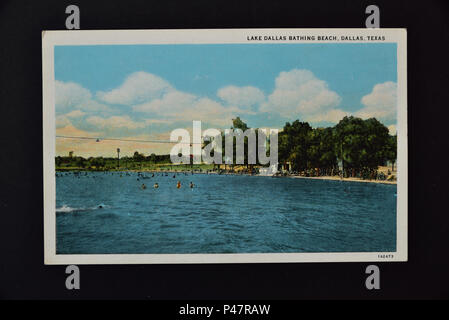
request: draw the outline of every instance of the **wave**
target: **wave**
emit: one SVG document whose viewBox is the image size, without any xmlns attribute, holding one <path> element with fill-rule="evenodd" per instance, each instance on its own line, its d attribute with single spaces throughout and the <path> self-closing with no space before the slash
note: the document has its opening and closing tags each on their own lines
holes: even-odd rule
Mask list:
<svg viewBox="0 0 449 320">
<path fill-rule="evenodd" d="M 58 208 L 56 208 L 56 213 L 68 213 L 77 212 L 94 210 L 106 208 L 107 207 L 105 204 L 101 203 L 97 205 L 92 207 L 71 207 L 64 204 L 62 207 Z"/>
</svg>

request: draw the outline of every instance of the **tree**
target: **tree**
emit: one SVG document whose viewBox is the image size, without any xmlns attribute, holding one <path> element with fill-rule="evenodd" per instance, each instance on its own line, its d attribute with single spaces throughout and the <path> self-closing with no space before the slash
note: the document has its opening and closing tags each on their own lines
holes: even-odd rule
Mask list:
<svg viewBox="0 0 449 320">
<path fill-rule="evenodd" d="M 279 161 L 285 165 L 289 158 L 291 150 L 289 147 L 289 138 L 288 134 L 284 131 L 281 131 L 278 136 L 278 157 Z"/>
<path fill-rule="evenodd" d="M 231 128 L 229 128 L 233 130 L 238 129 L 242 130 L 242 132 L 244 132 L 249 129 L 250 129 L 247 124 L 240 119 L 240 117 L 236 117 L 238 118 L 232 119 L 233 126 L 232 124 Z M 244 136 L 244 163 L 246 163 L 248 168 L 248 138 Z M 233 139 L 232 166 L 236 163 L 236 153 L 237 139 L 234 135 Z M 224 134 L 222 137 L 222 145 L 224 149 L 226 152 L 226 138 Z M 227 155 L 224 151 L 224 156 L 225 164 L 226 166 L 226 160 L 229 155 Z M 256 146 L 257 144 L 257 137 L 256 139 Z"/>
<path fill-rule="evenodd" d="M 133 161 L 135 162 L 139 162 L 140 164 L 141 169 L 142 167 L 142 161 L 146 160 L 145 159 L 145 158 L 144 154 L 142 154 L 137 151 L 135 151 L 133 155 Z"/>
<path fill-rule="evenodd" d="M 364 147 L 365 151 L 362 155 L 361 164 L 362 166 L 371 170 L 377 169 L 378 166 L 384 164 L 386 160 L 385 148 L 389 142 L 389 132 L 388 128 L 381 123 L 375 118 L 371 118 L 364 121 L 366 131 L 364 135 L 365 141 Z"/>
<path fill-rule="evenodd" d="M 133 155 L 133 160 L 137 162 L 140 162 L 145 160 L 145 156 L 137 151 L 135 151 Z"/>
<path fill-rule="evenodd" d="M 283 129 L 280 139 L 280 144 L 278 148 L 280 160 L 285 162 L 290 161 L 294 170 L 302 171 L 307 169 L 309 165 L 308 151 L 310 137 L 309 135 L 312 129 L 308 122 L 300 122 L 299 120 L 295 120 L 291 125 L 288 121 Z"/>
<path fill-rule="evenodd" d="M 242 129 L 240 130 L 245 131 L 249 128 L 246 123 L 241 120 L 240 117 L 236 117 L 238 118 L 232 119 L 233 127 L 232 125 L 231 129 Z"/>
<path fill-rule="evenodd" d="M 336 153 L 343 163 L 344 169 L 346 173 L 352 172 L 352 176 L 367 171 L 371 173 L 376 170 L 379 165 L 383 165 L 385 161 L 385 147 L 388 142 L 388 129 L 376 119 L 372 118 L 365 120 L 351 116 L 345 117 L 334 127 L 334 139 Z"/>
<path fill-rule="evenodd" d="M 334 151 L 334 139 L 332 128 L 317 128 L 312 130 L 309 134 L 309 146 L 307 154 L 309 161 L 309 168 L 313 169 L 318 168 L 319 173 L 323 171 L 327 172 L 335 168 L 337 164 L 337 159 L 336 155 Z"/>
<path fill-rule="evenodd" d="M 351 116 L 349 117 L 345 117 L 334 127 L 335 131 L 335 149 L 337 152 L 338 156 L 341 160 L 343 165 L 343 170 L 347 172 L 351 169 L 353 173 L 361 167 L 360 160 L 362 149 L 362 142 L 364 131 L 364 124 L 362 119 Z"/>
<path fill-rule="evenodd" d="M 75 162 L 77 167 L 81 168 L 85 168 L 86 165 L 85 160 L 84 158 L 80 157 L 76 157 L 76 158 Z"/>
<path fill-rule="evenodd" d="M 89 160 L 92 166 L 95 166 L 96 169 L 100 169 L 104 167 L 105 165 L 105 159 L 104 161 L 103 157 L 98 157 L 90 159 Z"/>
<path fill-rule="evenodd" d="M 385 147 L 385 156 L 387 160 L 391 162 L 392 167 L 392 171 L 394 171 L 394 167 L 397 157 L 397 135 L 391 136 L 391 134 L 388 138 L 388 142 L 386 146 Z"/>
</svg>

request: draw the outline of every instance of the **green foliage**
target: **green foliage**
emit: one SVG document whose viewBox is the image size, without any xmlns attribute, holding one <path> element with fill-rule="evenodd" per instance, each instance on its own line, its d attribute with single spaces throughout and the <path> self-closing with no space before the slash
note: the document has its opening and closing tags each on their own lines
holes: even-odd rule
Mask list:
<svg viewBox="0 0 449 320">
<path fill-rule="evenodd" d="M 295 120 L 291 125 L 288 121 L 280 135 L 278 150 L 278 156 L 281 162 L 285 162 L 288 161 L 292 163 L 293 170 L 298 171 L 305 170 L 309 165 L 309 157 L 310 135 L 313 130 L 311 126 L 306 122 L 300 122 L 299 120 Z"/>
<path fill-rule="evenodd" d="M 147 168 L 156 169 L 158 164 L 165 164 L 170 162 L 170 155 L 156 155 L 154 153 L 147 157 L 141 154 L 136 151 L 132 157 L 124 156 L 120 158 L 120 168 L 118 168 L 118 159 L 115 157 L 90 157 L 86 159 L 80 156 L 72 157 L 68 156 L 64 157 L 59 156 L 55 157 L 55 161 L 56 169 L 62 170 L 66 169 L 70 170 L 74 169 L 93 170 L 115 170 L 119 169 L 124 170 L 129 169 L 133 169 L 137 170 Z"/>
<path fill-rule="evenodd" d="M 281 163 L 290 162 L 294 171 L 319 170 L 329 171 L 337 169 L 338 160 L 342 160 L 343 166 L 347 174 L 353 174 L 361 176 L 369 176 L 379 166 L 384 165 L 387 160 L 394 164 L 397 154 L 396 136 L 390 136 L 387 127 L 374 118 L 364 120 L 350 116 L 342 119 L 338 124 L 333 127 L 313 129 L 307 122 L 294 121 L 291 125 L 288 121 L 279 135 L 279 159 Z"/>
<path fill-rule="evenodd" d="M 334 137 L 332 128 L 318 128 L 311 131 L 308 138 L 309 146 L 307 152 L 308 160 L 309 158 L 310 167 L 315 168 L 322 168 L 331 169 L 336 167 L 337 163 L 337 157 L 335 151 L 334 153 L 335 148 Z"/>
<path fill-rule="evenodd" d="M 384 125 L 374 118 L 363 120 L 352 116 L 343 118 L 334 128 L 335 132 L 335 138 L 336 148 L 339 158 L 344 160 L 345 169 L 352 169 L 356 172 L 360 172 L 364 169 L 375 170 L 379 165 L 383 165 L 387 159 L 387 151 L 389 143 L 389 135 L 388 130 Z"/>
<path fill-rule="evenodd" d="M 247 124 L 240 119 L 240 117 L 236 117 L 238 118 L 232 119 L 233 124 L 232 129 L 241 129 L 242 131 L 246 131 L 248 128 Z"/>
<path fill-rule="evenodd" d="M 144 154 L 142 154 L 137 151 L 135 151 L 133 157 L 134 161 L 139 162 L 144 161 L 145 159 L 145 158 Z"/>
<path fill-rule="evenodd" d="M 233 124 L 231 128 L 232 129 L 241 129 L 243 134 L 246 130 L 250 129 L 247 124 L 240 119 L 240 117 L 236 117 L 236 118 L 231 120 Z M 244 163 L 248 165 L 248 138 L 244 137 L 243 151 L 244 153 Z M 235 135 L 233 138 L 233 144 L 232 161 L 235 165 L 237 161 L 236 156 L 237 152 L 236 148 L 237 144 L 237 139 Z M 225 135 L 222 135 L 222 145 L 224 149 L 223 155 L 223 164 L 228 155 L 226 155 L 225 148 L 225 142 L 226 140 Z M 257 134 L 256 136 L 256 146 L 257 144 Z M 256 148 L 256 153 L 257 151 L 257 146 Z"/>
<path fill-rule="evenodd" d="M 390 162 L 392 166 L 392 170 L 394 170 L 394 165 L 396 161 L 397 157 L 397 135 L 393 136 L 389 136 L 387 146 L 386 144 L 385 152 L 385 156 L 388 161 L 390 161 Z"/>
</svg>

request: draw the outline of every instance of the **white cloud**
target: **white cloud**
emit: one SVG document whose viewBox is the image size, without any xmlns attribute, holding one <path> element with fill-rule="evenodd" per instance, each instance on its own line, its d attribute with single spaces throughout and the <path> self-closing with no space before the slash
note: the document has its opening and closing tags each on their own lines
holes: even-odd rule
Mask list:
<svg viewBox="0 0 449 320">
<path fill-rule="evenodd" d="M 171 91 L 162 97 L 143 104 L 137 105 L 132 107 L 133 111 L 148 113 L 172 121 L 187 121 L 198 120 L 221 126 L 230 124 L 232 118 L 239 114 L 249 114 L 253 112 L 241 109 L 236 106 L 226 106 L 215 100 L 179 91 Z"/>
<path fill-rule="evenodd" d="M 140 128 L 144 123 L 146 125 L 179 121 L 185 122 L 195 120 L 199 120 L 217 125 L 230 124 L 232 117 L 244 114 L 255 114 L 249 107 L 264 101 L 264 93 L 256 87 L 241 87 L 231 86 L 223 88 L 216 93 L 222 98 L 222 102 L 216 100 L 177 90 L 167 81 L 153 74 L 141 71 L 133 73 L 127 77 L 121 86 L 107 92 L 96 92 L 97 99 L 113 104 L 120 104 L 130 106 L 133 112 L 147 113 L 151 118 L 132 124 L 127 122 L 129 128 L 134 127 Z M 97 118 L 92 118 L 87 122 L 92 125 L 101 126 L 114 123 L 110 120 L 106 123 Z M 117 124 L 125 126 L 124 122 L 120 122 L 116 118 Z"/>
<path fill-rule="evenodd" d="M 162 97 L 140 105 L 133 106 L 133 110 L 141 112 L 162 114 L 166 115 L 171 114 L 175 114 L 179 112 L 189 108 L 194 104 L 197 99 L 198 98 L 194 95 L 178 91 L 173 91 L 166 94 Z"/>
<path fill-rule="evenodd" d="M 55 83 L 55 102 L 57 111 L 69 109 L 87 102 L 92 96 L 89 90 L 76 83 L 70 82 L 64 82 L 56 80 Z"/>
<path fill-rule="evenodd" d="M 57 128 L 75 124 L 83 128 L 83 123 L 90 125 L 85 128 L 112 132 L 116 128 L 118 133 L 128 129 L 135 133 L 144 132 L 153 124 L 168 124 L 176 122 L 189 122 L 193 120 L 199 120 L 215 126 L 230 126 L 232 117 L 250 115 L 266 111 L 268 118 L 279 116 L 289 119 L 299 119 L 315 123 L 326 122 L 335 124 L 350 113 L 338 108 L 342 98 L 329 88 L 326 82 L 318 78 L 309 70 L 295 69 L 279 73 L 275 80 L 275 88 L 267 97 L 259 88 L 251 86 L 241 87 L 230 85 L 217 90 L 217 99 L 200 96 L 177 90 L 167 81 L 153 74 L 141 71 L 130 74 L 119 87 L 107 92 L 97 92 L 95 100 L 89 90 L 76 83 L 56 81 Z M 375 117 L 384 122 L 395 120 L 396 108 L 396 82 L 386 82 L 374 86 L 372 92 L 361 99 L 364 108 L 352 114 L 364 118 Z M 132 115 L 123 115 L 123 108 L 119 107 L 110 108 L 109 103 L 129 106 L 133 112 L 143 113 L 143 117 L 138 120 Z M 99 103 L 98 99 L 104 100 L 107 104 Z M 81 122 L 83 117 L 88 118 Z"/>
<path fill-rule="evenodd" d="M 146 122 L 144 123 L 148 125 L 155 124 L 171 124 L 172 122 L 172 121 L 161 119 L 147 119 L 143 122 Z"/>
<path fill-rule="evenodd" d="M 290 71 L 285 71 L 281 72 L 275 80 L 275 85 L 277 89 L 290 90 L 296 90 L 300 86 L 317 79 L 314 74 L 310 71 L 305 69 L 293 69 Z"/>
<path fill-rule="evenodd" d="M 395 135 L 397 134 L 397 130 L 396 125 L 392 125 L 388 126 L 388 128 L 390 135 Z"/>
<path fill-rule="evenodd" d="M 80 137 L 93 137 L 99 133 L 95 132 L 89 132 L 79 129 L 74 126 L 70 124 L 69 125 L 62 127 L 56 129 L 56 134 L 59 135 L 63 136 Z M 77 144 L 83 142 L 80 140 L 73 140 L 69 139 L 67 140 L 63 139 L 59 140 L 58 138 L 57 142 L 57 146 L 63 143 L 64 142 L 70 144 L 70 145 Z"/>
<path fill-rule="evenodd" d="M 220 126 L 229 126 L 232 122 L 232 118 L 234 118 L 238 115 L 246 112 L 236 107 L 224 106 L 218 102 L 208 98 L 198 98 L 195 102 L 189 109 L 185 109 L 184 111 L 172 116 L 176 116 L 180 120 L 201 120 L 201 121 Z"/>
<path fill-rule="evenodd" d="M 317 122 L 322 122 L 337 123 L 346 116 L 348 116 L 351 114 L 347 112 L 340 109 L 333 109 L 326 112 L 321 113 L 313 115 L 310 115 L 305 118 L 306 121 Z"/>
<path fill-rule="evenodd" d="M 56 128 L 62 128 L 67 126 L 71 126 L 73 125 L 71 119 L 74 119 L 79 118 L 85 115 L 86 113 L 80 110 L 74 110 L 66 114 L 57 115 L 56 118 Z"/>
<path fill-rule="evenodd" d="M 144 128 L 146 126 L 145 122 L 138 122 L 134 121 L 128 116 L 112 116 L 108 118 L 104 118 L 97 116 L 92 116 L 87 118 L 86 122 L 91 125 L 95 126 L 98 129 L 104 129 L 108 130 L 119 129 L 129 129 L 131 130 Z"/>
<path fill-rule="evenodd" d="M 92 99 L 92 95 L 89 90 L 76 83 L 72 82 L 66 82 L 55 80 L 55 104 L 56 112 L 60 113 L 62 112 L 66 112 L 70 110 L 76 110 L 80 111 L 83 110 L 88 112 L 103 111 L 109 111 L 109 107 L 96 101 Z"/>
<path fill-rule="evenodd" d="M 112 110 L 107 105 L 100 103 L 95 100 L 91 99 L 92 100 L 88 100 L 85 104 L 78 106 L 81 110 L 82 109 L 87 112 L 109 112 Z"/>
<path fill-rule="evenodd" d="M 56 128 L 62 128 L 71 125 L 71 123 L 67 116 L 63 115 L 58 115 L 60 116 L 56 116 Z"/>
<path fill-rule="evenodd" d="M 294 69 L 287 72 L 281 72 L 275 80 L 275 89 L 269 96 L 267 102 L 261 105 L 260 111 L 278 113 L 282 116 L 288 118 L 302 118 L 304 119 L 316 117 L 323 113 L 329 112 L 341 102 L 340 96 L 335 92 L 329 89 L 326 82 L 317 78 L 311 71 Z"/>
<path fill-rule="evenodd" d="M 360 110 L 355 115 L 364 119 L 374 117 L 382 121 L 392 121 L 396 120 L 397 104 L 397 83 L 389 81 L 384 83 L 378 84 L 374 86 L 372 92 L 369 94 L 364 96 L 361 100 L 362 103 L 365 107 Z"/>
<path fill-rule="evenodd" d="M 219 97 L 228 104 L 243 107 L 248 107 L 257 104 L 261 103 L 265 100 L 265 96 L 263 92 L 259 89 L 255 87 L 251 86 L 240 87 L 234 86 L 228 86 L 218 90 L 217 95 Z"/>
<path fill-rule="evenodd" d="M 86 113 L 80 110 L 74 110 L 70 112 L 65 115 L 69 118 L 76 118 L 84 116 Z"/>
<path fill-rule="evenodd" d="M 106 92 L 101 91 L 97 93 L 97 98 L 105 102 L 112 104 L 118 104 L 127 105 L 140 104 L 154 99 L 161 98 L 164 94 L 173 90 L 173 87 L 165 80 L 153 74 L 141 71 L 133 73 L 127 77 L 123 84 L 119 87 L 110 91 Z"/>
</svg>

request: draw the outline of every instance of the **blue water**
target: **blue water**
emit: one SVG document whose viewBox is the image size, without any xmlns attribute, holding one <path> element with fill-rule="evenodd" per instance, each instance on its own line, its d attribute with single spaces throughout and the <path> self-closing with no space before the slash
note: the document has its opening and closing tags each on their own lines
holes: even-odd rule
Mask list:
<svg viewBox="0 0 449 320">
<path fill-rule="evenodd" d="M 71 173 L 57 173 L 56 182 L 57 254 L 202 253 L 336 252 L 396 252 L 396 186 L 366 183 L 271 177 L 189 174 L 161 176 L 137 181 L 137 173 L 88 173 L 79 177 Z M 197 186 L 193 190 L 188 187 L 190 180 Z M 176 183 L 179 179 L 183 186 L 177 190 Z M 140 187 L 142 182 L 148 186 L 144 191 Z M 155 182 L 159 182 L 159 189 L 152 188 Z"/>
</svg>

